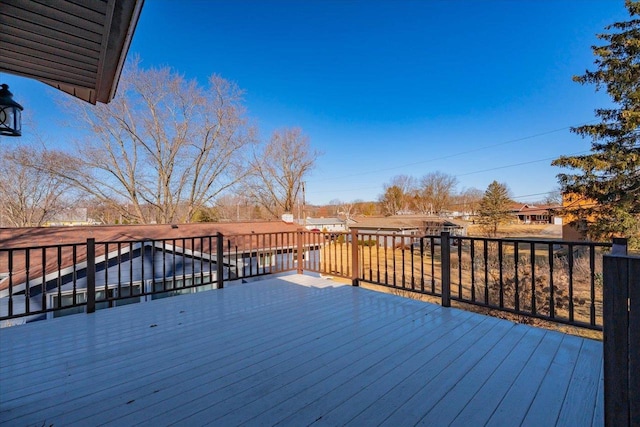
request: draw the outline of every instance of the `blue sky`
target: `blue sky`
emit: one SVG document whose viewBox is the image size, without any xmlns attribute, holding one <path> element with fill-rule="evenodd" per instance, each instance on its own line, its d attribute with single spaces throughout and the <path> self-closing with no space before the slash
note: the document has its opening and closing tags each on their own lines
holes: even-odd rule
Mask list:
<svg viewBox="0 0 640 427">
<path fill-rule="evenodd" d="M 245 99 L 249 117 L 266 141 L 275 128 L 299 126 L 309 136 L 312 146 L 323 153 L 313 173 L 306 179 L 307 201 L 318 205 L 334 200 L 376 200 L 393 176 L 401 174 L 419 177 L 438 170 L 458 177 L 459 189 L 474 187 L 484 190 L 493 179 L 507 184 L 515 197 L 523 201 L 540 199 L 558 187 L 556 176 L 562 170 L 550 166 L 551 158 L 588 151 L 591 144 L 570 133 L 567 128 L 595 120 L 593 109 L 609 105 L 607 95 L 571 81 L 572 76 L 593 68 L 591 45 L 599 43 L 595 36 L 609 23 L 628 19 L 623 0 L 454 0 L 282 1 L 146 0 L 129 53 L 141 56 L 143 66 L 168 66 L 204 84 L 213 72 L 233 81 L 246 91 Z M 9 85 L 15 99 L 25 107 L 24 141 L 31 139 L 30 124 L 52 145 L 65 146 L 73 136 L 73 130 L 61 125 L 70 121 L 55 101 L 64 95 L 35 82 L 2 73 L 0 79 Z"/>
</svg>

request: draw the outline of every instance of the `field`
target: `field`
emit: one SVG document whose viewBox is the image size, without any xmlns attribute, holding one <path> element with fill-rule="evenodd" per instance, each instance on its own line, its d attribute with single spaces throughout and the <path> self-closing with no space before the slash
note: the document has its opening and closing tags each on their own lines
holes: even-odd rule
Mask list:
<svg viewBox="0 0 640 427">
<path fill-rule="evenodd" d="M 533 238 L 559 240 L 562 238 L 562 225 L 538 224 L 506 224 L 499 227 L 497 237 L 504 238 Z M 474 237 L 489 237 L 488 235 L 481 225 L 473 224 L 469 224 L 467 228 L 468 235 Z"/>
</svg>

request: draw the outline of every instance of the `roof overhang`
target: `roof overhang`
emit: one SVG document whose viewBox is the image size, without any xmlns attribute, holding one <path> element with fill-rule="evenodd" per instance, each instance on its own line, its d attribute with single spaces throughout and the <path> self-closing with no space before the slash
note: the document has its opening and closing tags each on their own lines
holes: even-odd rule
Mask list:
<svg viewBox="0 0 640 427">
<path fill-rule="evenodd" d="M 0 71 L 39 80 L 69 94 L 93 104 L 97 102 L 108 103 L 114 97 L 122 69 L 141 10 L 145 0 L 3 0 L 0 9 Z"/>
</svg>

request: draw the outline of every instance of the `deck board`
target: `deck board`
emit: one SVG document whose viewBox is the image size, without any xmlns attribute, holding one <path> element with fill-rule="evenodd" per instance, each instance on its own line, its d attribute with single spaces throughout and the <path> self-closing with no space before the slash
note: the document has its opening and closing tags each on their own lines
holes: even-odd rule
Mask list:
<svg viewBox="0 0 640 427">
<path fill-rule="evenodd" d="M 386 319 L 384 315 L 379 316 L 375 311 L 365 318 L 361 310 L 360 315 L 359 332 L 355 335 L 348 325 L 336 323 L 337 328 L 333 333 L 311 336 L 305 348 L 292 348 L 290 354 L 284 353 L 281 361 L 273 357 L 267 359 L 267 366 L 246 376 L 242 380 L 231 384 L 221 383 L 216 378 L 205 386 L 215 395 L 192 399 L 187 395 L 175 396 L 171 404 L 179 407 L 184 404 L 188 404 L 193 415 L 188 421 L 189 425 L 197 425 L 197 420 L 214 421 L 236 410 L 246 413 L 257 410 L 256 407 L 263 401 L 276 402 L 292 380 L 309 373 L 316 373 L 325 377 L 336 363 L 353 356 L 355 350 L 366 349 L 376 350 L 380 345 L 379 341 L 394 333 L 394 325 L 397 329 L 402 325 L 386 324 L 380 329 L 373 320 L 379 320 L 384 323 Z M 179 412 L 166 411 L 155 416 L 159 420 L 181 421 L 186 422 L 180 418 L 185 416 Z M 151 418 L 147 421 L 151 425 L 155 423 L 155 419 Z M 403 317 L 394 323 L 400 323 Z M 319 365 L 323 370 L 318 370 Z"/>
<path fill-rule="evenodd" d="M 412 395 L 397 409 L 388 416 L 381 425 L 386 426 L 398 425 L 406 422 L 411 425 L 418 424 L 425 416 L 425 411 L 433 407 L 435 403 L 468 374 L 483 358 L 488 357 L 488 353 L 512 330 L 514 325 L 501 322 L 497 322 L 485 337 L 480 337 L 477 341 L 464 343 L 465 348 L 455 359 L 453 355 L 448 356 L 447 363 L 438 364 L 434 363 L 430 368 L 422 377 L 421 388 Z M 435 414 L 434 419 L 421 421 L 429 425 L 439 421 L 439 414 Z M 474 352 L 470 354 L 465 351 L 470 346 L 474 346 Z M 444 356 L 439 360 L 446 360 Z"/>
<path fill-rule="evenodd" d="M 546 333 L 542 340 L 519 374 L 512 383 L 509 390 L 497 408 L 488 421 L 486 425 L 499 427 L 507 424 L 516 425 L 521 425 L 528 410 L 539 389 L 541 383 L 548 374 L 549 368 L 554 357 L 559 348 L 563 338 L 562 334 L 550 333 Z"/>
<path fill-rule="evenodd" d="M 420 342 L 431 342 L 429 338 L 424 336 L 423 327 L 417 326 L 415 322 L 423 323 L 428 316 L 422 316 L 407 323 L 402 330 L 394 329 L 392 335 L 383 337 L 385 342 L 374 344 L 373 351 L 366 348 L 359 348 L 346 359 L 342 358 L 339 348 L 330 365 L 312 371 L 307 375 L 290 384 L 289 389 L 291 394 L 284 399 L 277 399 L 281 403 L 276 403 L 274 399 L 269 398 L 260 402 L 260 412 L 254 418 L 268 424 L 275 424 L 282 421 L 290 412 L 291 405 L 298 408 L 308 407 L 318 397 L 332 395 L 344 398 L 348 395 L 344 389 L 336 394 L 335 388 L 352 386 L 361 387 L 367 383 L 368 378 L 379 376 L 384 370 L 397 364 L 399 358 L 408 355 L 419 356 Z M 447 332 L 446 324 L 442 323 L 440 328 L 433 330 L 442 336 Z M 298 425 L 305 424 L 300 420 L 290 420 L 286 421 L 290 425 Z"/>
<path fill-rule="evenodd" d="M 324 394 L 315 394 L 303 401 L 298 411 L 278 421 L 281 425 L 307 425 L 314 422 L 324 425 L 343 425 L 367 408 L 370 404 L 383 396 L 386 392 L 398 383 L 398 378 L 404 378 L 411 374 L 416 368 L 416 363 L 426 358 L 441 347 L 434 344 L 443 341 L 448 332 L 448 328 L 441 328 L 434 325 L 429 331 L 421 335 L 420 339 L 408 346 L 398 349 L 393 355 L 391 360 L 383 360 L 368 369 L 362 371 L 350 381 L 343 382 Z M 447 324 L 454 321 L 458 324 L 468 318 L 472 314 L 461 311 L 450 313 Z M 430 320 L 439 323 L 442 319 Z"/>
<path fill-rule="evenodd" d="M 534 427 L 544 425 L 551 425 L 555 424 L 563 402 L 563 400 L 557 398 L 558 395 L 565 395 L 572 375 L 573 375 L 580 349 L 582 344 L 582 340 L 574 336 L 566 335 L 563 340 L 545 376 L 523 421 L 522 425 Z"/>
<path fill-rule="evenodd" d="M 211 344 L 206 338 L 198 337 L 198 331 L 202 325 L 194 324 L 196 330 L 190 333 L 170 328 L 153 330 L 153 335 L 145 342 L 145 346 L 141 347 L 139 342 L 140 338 L 139 334 L 134 334 L 131 339 L 124 343 L 116 342 L 111 346 L 101 346 L 102 353 L 95 349 L 89 352 L 78 351 L 80 357 L 74 359 L 65 357 L 60 361 L 67 364 L 71 371 L 67 375 L 55 365 L 51 365 L 47 369 L 33 370 L 34 375 L 29 378 L 22 377 L 19 385 L 14 392 L 20 392 L 25 384 L 33 382 L 38 388 L 39 376 L 50 376 L 52 380 L 59 379 L 65 379 L 65 384 L 71 388 L 75 388 L 77 393 L 82 393 L 81 387 L 75 387 L 74 381 L 82 382 L 89 375 L 98 376 L 115 370 L 126 376 L 131 380 L 138 370 L 140 375 L 164 371 L 166 367 L 161 365 L 163 361 L 170 363 L 172 368 L 179 368 L 179 357 L 184 353 L 180 346 L 189 345 L 196 354 L 207 350 Z M 223 345 L 227 339 L 230 345 L 226 352 L 235 352 L 242 349 L 235 348 L 237 334 L 244 335 L 247 342 L 260 338 L 261 333 L 263 339 L 269 328 L 265 325 L 262 329 L 244 330 L 236 331 L 235 327 L 227 328 L 218 335 L 218 344 Z M 140 363 L 148 363 L 148 353 L 156 354 L 152 368 L 155 371 L 140 371 Z M 291 311 L 277 313 L 282 315 L 281 322 L 275 326 L 285 327 L 290 320 Z M 92 361 L 95 356 L 110 360 L 110 364 L 96 366 Z M 253 319 L 258 321 L 262 312 L 251 313 Z M 330 301 L 317 297 L 318 304 Z M 290 329 L 299 330 L 300 325 L 291 325 Z M 308 324 L 308 330 L 314 330 L 316 325 Z M 167 340 L 175 344 L 167 349 Z M 123 347 L 116 352 L 112 351 L 113 347 Z M 20 371 L 13 371 L 15 376 L 20 376 Z M 162 339 L 158 340 L 154 339 L 158 333 Z M 350 306 L 346 306 L 344 312 L 350 311 Z M 143 329 L 149 329 L 149 325 L 143 325 Z M 43 406 L 44 401 L 40 401 L 39 406 Z M 7 394 L 6 399 L 10 398 L 12 394 Z M 55 383 L 51 382 L 50 386 L 55 387 Z M 230 319 L 233 325 L 235 319 Z M 264 314 L 272 311 L 268 309 Z M 178 311 L 184 311 L 181 307 Z"/>
<path fill-rule="evenodd" d="M 314 277 L 294 274 L 216 290 L 55 319 L 0 330 L 0 425 L 285 425 L 602 425 L 602 343 L 481 315 L 345 285 Z"/>
<path fill-rule="evenodd" d="M 488 317 L 477 322 L 467 322 L 474 326 L 467 329 L 463 333 L 459 333 L 462 329 L 460 324 L 447 335 L 447 340 L 442 340 L 438 343 L 441 347 L 437 353 L 428 356 L 417 370 L 401 380 L 396 386 L 391 389 L 381 398 L 374 402 L 370 406 L 351 421 L 356 425 L 381 425 L 387 418 L 419 392 L 439 374 L 449 366 L 451 362 L 464 355 L 470 346 L 479 345 L 483 342 L 493 341 L 493 337 L 489 334 L 498 319 Z M 499 321 L 503 325 L 508 325 Z"/>
<path fill-rule="evenodd" d="M 435 393 L 427 396 L 429 403 L 428 411 L 420 420 L 419 425 L 432 425 L 438 423 L 446 425 L 452 422 L 454 418 L 464 407 L 469 400 L 477 393 L 479 389 L 491 376 L 495 374 L 500 365 L 496 365 L 496 361 L 512 352 L 524 337 L 527 329 L 515 324 L 504 337 L 478 360 L 474 358 L 474 363 L 466 372 L 461 372 L 461 376 L 455 377 L 455 381 L 450 381 L 442 384 L 443 388 L 441 393 Z"/>
<path fill-rule="evenodd" d="M 603 415 L 603 408 L 596 409 L 597 406 L 602 405 L 603 402 L 598 399 L 598 394 L 602 392 L 603 388 L 603 379 L 601 375 L 602 366 L 602 362 L 598 360 L 602 354 L 602 344 L 588 340 L 584 340 L 573 374 L 561 410 L 558 423 L 564 425 L 571 423 L 575 425 L 604 425 L 604 417 L 599 420 L 596 418 Z M 598 372 L 598 375 L 593 375 L 594 370 Z"/>
</svg>

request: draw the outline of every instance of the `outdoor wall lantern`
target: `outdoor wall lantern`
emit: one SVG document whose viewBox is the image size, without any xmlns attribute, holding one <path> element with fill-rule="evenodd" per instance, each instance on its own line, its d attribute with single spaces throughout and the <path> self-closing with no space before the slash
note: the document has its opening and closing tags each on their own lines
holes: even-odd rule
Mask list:
<svg viewBox="0 0 640 427">
<path fill-rule="evenodd" d="M 13 95 L 8 89 L 8 85 L 2 83 L 0 91 L 0 135 L 7 136 L 21 136 L 21 111 L 23 111 L 23 107 L 13 100 Z"/>
</svg>

